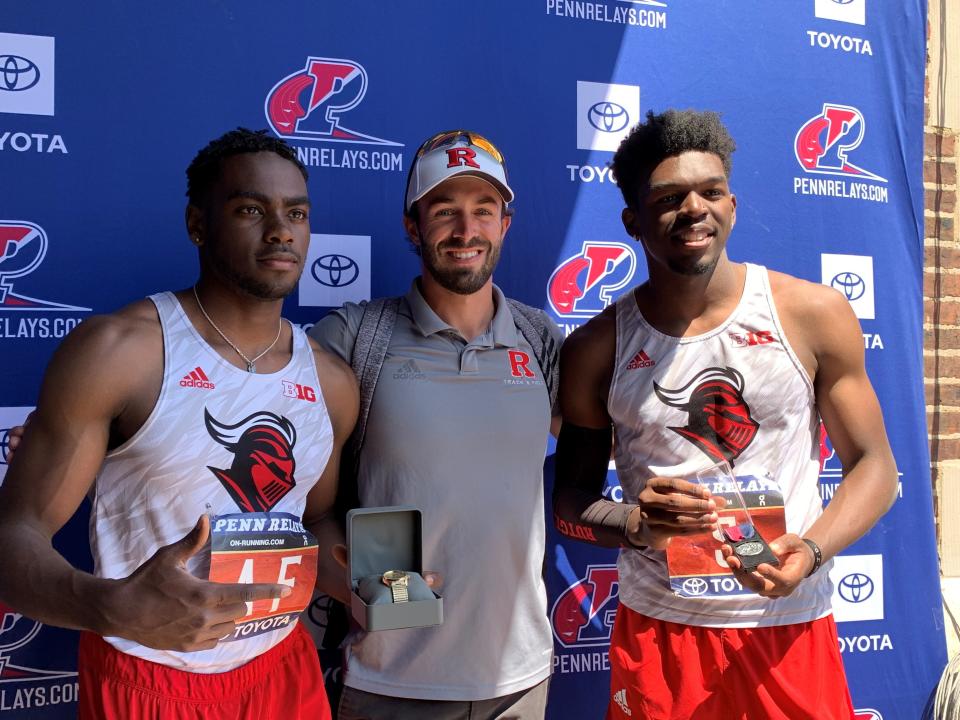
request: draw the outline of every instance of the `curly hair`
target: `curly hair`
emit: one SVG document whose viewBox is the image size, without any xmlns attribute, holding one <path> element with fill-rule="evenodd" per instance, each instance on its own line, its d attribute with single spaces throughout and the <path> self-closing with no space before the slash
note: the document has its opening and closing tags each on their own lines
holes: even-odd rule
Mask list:
<svg viewBox="0 0 960 720">
<path fill-rule="evenodd" d="M 242 154 L 264 152 L 272 152 L 294 164 L 307 181 L 308 173 L 304 165 L 300 162 L 294 149 L 283 140 L 269 136 L 266 130 L 253 131 L 241 126 L 213 140 L 197 153 L 186 170 L 187 180 L 186 194 L 191 205 L 200 206 L 206 199 L 207 193 L 219 176 L 222 161 L 229 157 Z"/>
<path fill-rule="evenodd" d="M 664 159 L 689 151 L 699 151 L 712 153 L 718 156 L 722 162 L 726 175 L 729 179 L 732 167 L 732 154 L 736 148 L 735 142 L 722 122 L 718 113 L 710 111 L 682 110 L 669 109 L 658 115 L 650 111 L 645 122 L 637 125 L 621 143 L 612 160 L 612 171 L 628 207 L 635 207 L 642 184 L 656 166 Z"/>
</svg>

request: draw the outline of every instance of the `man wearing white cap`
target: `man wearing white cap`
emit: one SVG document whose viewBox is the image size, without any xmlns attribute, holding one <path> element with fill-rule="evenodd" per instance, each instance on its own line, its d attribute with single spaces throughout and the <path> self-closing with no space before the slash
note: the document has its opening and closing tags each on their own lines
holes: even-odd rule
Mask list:
<svg viewBox="0 0 960 720">
<path fill-rule="evenodd" d="M 410 171 L 404 207 L 404 226 L 423 267 L 406 296 L 343 307 L 324 318 L 309 333 L 324 348 L 351 362 L 361 381 L 361 419 L 353 439 L 356 471 L 355 489 L 360 506 L 413 505 L 423 510 L 423 563 L 443 575 L 444 624 L 434 627 L 374 632 L 351 637 L 346 650 L 345 686 L 338 713 L 341 719 L 543 718 L 552 657 L 552 643 L 542 571 L 544 548 L 542 467 L 556 391 L 556 357 L 562 337 L 554 324 L 540 311 L 507 299 L 491 279 L 511 220 L 513 193 L 508 184 L 502 155 L 491 142 L 472 132 L 458 130 L 437 134 L 420 146 Z M 329 594 L 343 599 L 346 587 L 329 587 Z"/>
</svg>

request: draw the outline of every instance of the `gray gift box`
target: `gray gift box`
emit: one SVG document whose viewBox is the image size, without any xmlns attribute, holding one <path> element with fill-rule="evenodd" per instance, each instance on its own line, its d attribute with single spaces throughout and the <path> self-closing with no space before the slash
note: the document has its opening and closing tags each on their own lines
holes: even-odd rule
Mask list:
<svg viewBox="0 0 960 720">
<path fill-rule="evenodd" d="M 352 615 L 364 630 L 373 631 L 428 626 L 441 624 L 443 620 L 442 598 L 433 592 L 434 599 L 394 603 L 368 605 L 357 593 L 357 583 L 363 577 L 392 570 L 422 572 L 422 517 L 419 509 L 406 506 L 351 509 L 347 514 L 347 532 Z"/>
</svg>

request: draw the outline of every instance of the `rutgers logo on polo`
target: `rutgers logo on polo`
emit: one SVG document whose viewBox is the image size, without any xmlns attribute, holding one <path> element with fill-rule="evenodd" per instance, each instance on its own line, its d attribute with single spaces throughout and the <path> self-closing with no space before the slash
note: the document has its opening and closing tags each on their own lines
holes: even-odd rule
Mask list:
<svg viewBox="0 0 960 720">
<path fill-rule="evenodd" d="M 585 241 L 577 254 L 567 258 L 555 269 L 548 282 L 547 293 L 549 304 L 556 316 L 562 319 L 571 318 L 588 319 L 603 311 L 633 279 L 637 263 L 635 252 L 630 246 L 617 242 Z"/>
<path fill-rule="evenodd" d="M 558 642 L 565 648 L 609 645 L 617 604 L 619 585 L 616 565 L 589 565 L 584 575 L 560 594 L 554 604 L 550 614 L 553 631 Z"/>
<path fill-rule="evenodd" d="M 516 378 L 536 378 L 535 373 L 529 368 L 530 360 L 529 354 L 521 350 L 513 349 L 508 351 L 508 355 L 510 363 L 511 375 Z"/>
</svg>

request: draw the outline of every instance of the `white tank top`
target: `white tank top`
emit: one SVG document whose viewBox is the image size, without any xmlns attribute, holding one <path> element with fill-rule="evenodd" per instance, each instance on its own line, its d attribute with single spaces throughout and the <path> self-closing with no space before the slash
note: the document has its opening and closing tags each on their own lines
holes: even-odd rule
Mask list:
<svg viewBox="0 0 960 720">
<path fill-rule="evenodd" d="M 744 292 L 735 310 L 721 325 L 702 335 L 678 338 L 658 332 L 641 315 L 632 291 L 616 303 L 616 363 L 607 406 L 614 423 L 616 440 L 615 460 L 625 502 L 635 502 L 649 477 L 687 476 L 724 458 L 731 462 L 736 477 L 751 476 L 776 483 L 782 492 L 787 531 L 802 535 L 823 511 L 819 490 L 819 422 L 811 381 L 785 337 L 773 303 L 766 268 L 747 263 Z M 803 581 L 791 596 L 773 601 L 751 594 L 716 597 L 678 597 L 670 589 L 664 551 L 622 549 L 619 559 L 620 600 L 634 611 L 666 621 L 699 626 L 748 627 L 782 625 L 810 621 L 829 614 L 832 589 L 828 576 L 829 563 L 812 577 Z"/>
<path fill-rule="evenodd" d="M 149 297 L 156 305 L 163 332 L 164 374 L 159 399 L 145 423 L 128 441 L 107 455 L 95 483 L 90 522 L 90 540 L 97 577 L 124 578 L 152 556 L 157 549 L 185 537 L 202 514 L 285 519 L 282 527 L 291 528 L 291 516 L 300 521 L 308 493 L 321 474 L 331 453 L 333 438 L 332 426 L 321 393 L 312 349 L 303 331 L 293 326 L 293 354 L 287 366 L 272 374 L 253 374 L 232 366 L 202 339 L 171 292 Z M 185 653 L 155 650 L 118 637 L 104 638 L 120 651 L 174 668 L 203 673 L 223 672 L 242 665 L 282 641 L 295 626 L 296 619 L 288 619 L 276 628 L 224 643 L 211 650 Z M 210 567 L 210 544 L 188 562 L 189 571 L 205 579 Z"/>
</svg>

